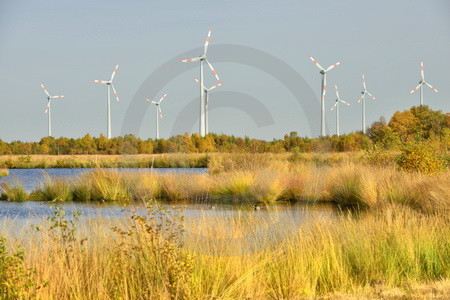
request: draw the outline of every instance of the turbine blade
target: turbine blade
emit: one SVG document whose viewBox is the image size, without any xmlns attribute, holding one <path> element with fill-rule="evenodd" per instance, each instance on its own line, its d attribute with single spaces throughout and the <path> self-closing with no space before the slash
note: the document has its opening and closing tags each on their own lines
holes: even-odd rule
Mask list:
<svg viewBox="0 0 450 300">
<path fill-rule="evenodd" d="M 47 114 L 49 110 L 50 106 L 51 99 L 50 101 L 49 99 L 44 113 Z"/>
<path fill-rule="evenodd" d="M 368 92 L 366 92 L 373 100 L 377 100 L 376 99 L 373 95 Z"/>
<path fill-rule="evenodd" d="M 159 105 L 167 95 L 167 93 L 165 93 L 161 98 L 158 103 Z"/>
<path fill-rule="evenodd" d="M 48 97 L 51 97 L 49 93 L 43 84 L 42 83 L 40 84 L 45 93 Z"/>
<path fill-rule="evenodd" d="M 335 90 L 337 98 L 340 99 L 337 85 L 335 85 Z"/>
<path fill-rule="evenodd" d="M 154 101 L 147 98 L 146 99 L 147 101 L 155 104 L 159 104 L 158 103 Z"/>
<path fill-rule="evenodd" d="M 327 72 L 336 67 L 342 63 L 342 61 L 340 61 L 334 64 L 329 67 L 328 68 L 326 71 Z"/>
<path fill-rule="evenodd" d="M 111 81 L 97 80 L 92 80 L 93 82 L 105 84 L 110 82 Z"/>
<path fill-rule="evenodd" d="M 425 83 L 425 84 L 437 93 L 439 93 L 439 91 L 435 88 L 426 82 Z"/>
<path fill-rule="evenodd" d="M 110 81 L 112 82 L 114 77 L 117 72 L 119 65 L 116 65 L 116 66 L 112 73 Z"/>
<path fill-rule="evenodd" d="M 186 59 L 178 61 L 179 63 L 181 62 L 185 63 L 183 62 L 193 62 L 197 61 L 201 59 L 201 57 L 196 57 L 194 58 Z"/>
<path fill-rule="evenodd" d="M 118 94 L 115 89 L 113 85 L 111 83 L 112 90 L 113 88 L 114 95 L 116 98 L 119 103 L 120 101 L 118 95 Z"/>
<path fill-rule="evenodd" d="M 219 83 L 208 89 L 208 91 L 210 91 L 222 85 L 222 82 Z"/>
<path fill-rule="evenodd" d="M 206 89 L 202 83 L 196 78 L 193 79 L 198 83 L 198 84 L 202 86 L 203 89 Z"/>
<path fill-rule="evenodd" d="M 423 59 L 421 59 L 421 68 L 420 66 L 421 72 L 421 77 L 423 81 L 424 79 L 424 68 Z"/>
<path fill-rule="evenodd" d="M 159 105 L 157 105 L 160 116 L 161 120 L 163 117 L 162 111 Z"/>
<path fill-rule="evenodd" d="M 327 85 L 326 87 L 326 78 L 325 76 L 324 81 L 323 90 L 322 99 L 325 99 Z"/>
<path fill-rule="evenodd" d="M 52 96 L 49 98 L 54 99 L 59 98 L 63 98 L 66 96 L 62 95 L 58 95 L 60 96 Z"/>
<path fill-rule="evenodd" d="M 365 76 L 363 73 L 362 78 L 362 79 L 364 90 L 368 89 L 366 87 L 366 83 Z"/>
<path fill-rule="evenodd" d="M 204 51 L 203 55 L 206 55 L 208 47 L 210 42 L 211 36 L 212 27 L 210 27 L 209 30 L 208 35 L 205 42 L 204 47 Z"/>
<path fill-rule="evenodd" d="M 347 101 L 341 100 L 339 98 L 339 101 L 349 106 L 350 106 L 350 103 L 346 102 Z"/>
<path fill-rule="evenodd" d="M 424 82 L 420 82 L 422 83 L 418 83 L 420 84 L 414 88 L 414 89 L 409 92 L 409 94 L 411 94 L 419 89 Z"/>
<path fill-rule="evenodd" d="M 368 92 L 364 92 L 362 96 L 361 96 L 357 102 L 358 103 L 359 103 L 364 100 L 365 96 L 365 94 Z"/>
<path fill-rule="evenodd" d="M 338 104 L 340 102 L 336 101 L 334 105 L 332 106 L 330 110 L 332 111 Z"/>
<path fill-rule="evenodd" d="M 209 67 L 217 80 L 217 81 L 221 82 L 220 81 L 219 77 L 217 73 L 210 62 L 208 62 L 210 61 L 206 59 L 206 61 Z"/>
<path fill-rule="evenodd" d="M 325 69 L 314 59 L 311 55 L 309 56 L 310 58 L 313 62 L 320 70 L 325 71 Z"/>
</svg>

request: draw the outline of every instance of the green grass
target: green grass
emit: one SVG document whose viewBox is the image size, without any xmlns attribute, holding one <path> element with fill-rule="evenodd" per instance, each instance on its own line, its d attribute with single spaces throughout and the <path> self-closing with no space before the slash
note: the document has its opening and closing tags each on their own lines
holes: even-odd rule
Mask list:
<svg viewBox="0 0 450 300">
<path fill-rule="evenodd" d="M 1 193 L 0 194 L 0 200 L 6 200 L 14 202 L 21 202 L 29 200 L 29 196 L 27 192 L 25 190 L 20 182 L 17 181 L 13 184 L 6 182 L 1 183 L 0 188 Z"/>
</svg>

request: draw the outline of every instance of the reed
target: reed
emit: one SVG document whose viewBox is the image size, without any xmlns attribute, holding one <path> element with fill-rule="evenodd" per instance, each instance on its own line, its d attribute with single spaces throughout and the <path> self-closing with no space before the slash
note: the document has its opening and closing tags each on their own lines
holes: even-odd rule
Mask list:
<svg viewBox="0 0 450 300">
<path fill-rule="evenodd" d="M 5 200 L 15 202 L 21 202 L 26 201 L 30 198 L 28 194 L 20 182 L 17 181 L 13 183 L 6 182 L 2 182 L 0 185 L 0 189 L 1 191 L 0 196 L 0 200 Z"/>
<path fill-rule="evenodd" d="M 8 176 L 9 174 L 9 170 L 7 169 L 0 169 L 0 178 L 3 177 Z"/>
<path fill-rule="evenodd" d="M 72 226 L 55 227 L 53 221 L 42 221 L 39 231 L 19 230 L 13 220 L 4 221 L 0 234 L 8 239 L 0 258 L 11 257 L 21 241 L 25 254 L 21 269 L 31 271 L 21 277 L 28 282 L 26 286 L 15 286 L 12 280 L 18 269 L 9 269 L 6 279 L 0 279 L 0 287 L 4 280 L 12 285 L 7 291 L 13 291 L 23 298 L 50 299 L 70 299 L 74 298 L 105 299 L 119 298 L 124 299 L 260 299 L 267 298 L 284 299 L 317 297 L 334 298 L 407 298 L 446 297 L 450 291 L 450 245 L 448 241 L 450 230 L 448 214 L 422 214 L 403 205 L 389 205 L 380 210 L 356 215 L 349 214 L 331 218 L 309 218 L 300 224 L 273 209 L 265 218 L 257 217 L 258 212 L 242 212 L 230 218 L 206 213 L 185 218 L 182 210 L 169 211 L 151 207 L 145 215 L 130 211 L 130 218 L 89 218 Z M 66 221 L 63 217 L 55 221 Z"/>
</svg>

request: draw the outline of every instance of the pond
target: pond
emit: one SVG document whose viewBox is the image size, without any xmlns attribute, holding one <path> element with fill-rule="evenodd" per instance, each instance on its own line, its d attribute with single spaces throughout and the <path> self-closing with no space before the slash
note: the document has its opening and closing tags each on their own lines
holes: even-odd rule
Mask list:
<svg viewBox="0 0 450 300">
<path fill-rule="evenodd" d="M 92 168 L 51 168 L 47 169 L 10 169 L 8 176 L 0 178 L 0 182 L 13 182 L 18 180 L 28 193 L 29 192 L 38 187 L 45 179 L 46 174 L 51 177 L 63 177 L 65 178 L 76 177 L 83 173 L 95 170 Z M 116 170 L 122 172 L 145 172 L 168 173 L 192 173 L 196 174 L 205 173 L 209 170 L 206 168 L 152 168 L 154 169 L 146 168 L 119 168 L 117 169 L 107 169 L 110 170 Z"/>
</svg>

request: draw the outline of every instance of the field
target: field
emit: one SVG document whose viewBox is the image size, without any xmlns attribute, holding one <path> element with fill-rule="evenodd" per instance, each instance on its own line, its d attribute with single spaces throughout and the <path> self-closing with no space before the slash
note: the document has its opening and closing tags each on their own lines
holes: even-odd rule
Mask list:
<svg viewBox="0 0 450 300">
<path fill-rule="evenodd" d="M 5 217 L 0 235 L 5 238 L 0 245 L 0 292 L 11 298 L 64 299 L 80 298 L 87 299 L 290 299 L 316 297 L 345 299 L 367 297 L 378 298 L 427 297 L 445 298 L 450 292 L 450 217 L 450 171 L 432 175 L 401 170 L 395 162 L 396 153 L 373 157 L 364 153 L 344 154 L 263 154 L 259 155 L 233 154 L 209 155 L 208 160 L 209 174 L 191 174 L 144 172 L 119 172 L 115 170 L 94 169 L 73 180 L 49 178 L 29 195 L 16 183 L 2 185 L 2 198 L 14 201 L 36 200 L 52 205 L 53 217 L 24 224 Z M 54 203 L 70 201 L 111 202 L 122 204 L 127 213 L 125 218 L 96 218 L 80 219 L 65 212 Z M 299 202 L 313 205 L 332 204 L 338 213 L 335 217 L 311 217 L 300 223 L 285 217 L 273 203 Z M 184 216 L 182 202 L 206 203 L 222 202 L 248 205 L 234 217 L 226 217 L 206 211 L 194 216 Z M 267 214 L 267 218 L 258 218 L 252 207 L 258 204 Z M 126 208 L 128 203 L 139 203 L 147 208 L 144 212 Z M 173 209 L 160 206 L 159 200 L 175 205 Z"/>
<path fill-rule="evenodd" d="M 341 298 L 356 297 L 398 298 L 405 297 L 445 297 L 450 291 L 450 247 L 448 239 L 450 231 L 448 214 L 424 214 L 400 205 L 390 205 L 379 210 L 357 215 L 347 214 L 335 219 L 314 219 L 296 228 L 288 220 L 280 221 L 275 209 L 267 219 L 256 219 L 253 214 L 244 212 L 237 218 L 227 220 L 205 214 L 186 221 L 180 214 L 150 207 L 146 215 L 130 211 L 130 219 L 93 219 L 82 223 L 66 216 L 56 208 L 54 217 L 39 224 L 36 229 L 24 228 L 18 235 L 14 220 L 5 220 L 0 234 L 6 238 L 1 244 L 0 258 L 3 264 L 0 275 L 0 291 L 12 298 L 63 299 L 81 298 L 86 299 L 249 299 L 286 299 L 312 297 Z M 255 229 L 268 227 L 270 231 L 258 236 Z"/>
<path fill-rule="evenodd" d="M 3 177 L 8 176 L 9 172 L 7 169 L 0 169 L 0 178 Z"/>
<path fill-rule="evenodd" d="M 12 169 L 21 168 L 107 168 L 124 168 L 128 167 L 133 168 L 190 168 L 195 167 L 204 168 L 209 166 L 211 158 L 215 158 L 215 162 L 219 161 L 223 158 L 237 157 L 239 159 L 251 157 L 255 157 L 258 161 L 266 159 L 275 160 L 286 160 L 293 156 L 291 153 L 272 154 L 231 154 L 217 153 L 201 154 L 168 153 L 166 154 L 149 154 L 127 155 L 0 155 L 0 167 Z M 366 152 L 361 151 L 359 152 L 329 153 L 299 153 L 294 155 L 296 159 L 306 162 L 313 162 L 319 164 L 333 164 L 348 161 L 360 161 L 367 158 Z M 398 153 L 396 152 L 389 152 L 390 160 Z"/>
</svg>

